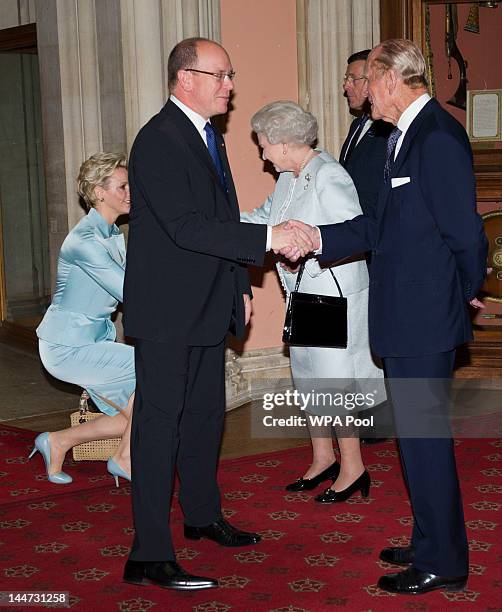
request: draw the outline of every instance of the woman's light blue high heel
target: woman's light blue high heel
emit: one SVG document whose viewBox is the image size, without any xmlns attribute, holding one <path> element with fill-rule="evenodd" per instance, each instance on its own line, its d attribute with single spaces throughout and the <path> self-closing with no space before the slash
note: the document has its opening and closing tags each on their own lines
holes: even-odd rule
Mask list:
<svg viewBox="0 0 502 612">
<path fill-rule="evenodd" d="M 57 484 L 68 484 L 72 482 L 72 477 L 62 471 L 54 474 L 49 474 L 50 462 L 50 454 L 49 433 L 45 432 L 37 436 L 34 442 L 34 447 L 29 456 L 29 460 L 37 451 L 40 452 L 44 460 L 47 474 L 47 479 L 51 482 Z"/>
<path fill-rule="evenodd" d="M 107 469 L 110 474 L 114 477 L 115 481 L 116 487 L 119 487 L 119 476 L 131 482 L 131 476 L 124 471 L 117 463 L 114 459 L 110 458 L 107 463 Z"/>
</svg>

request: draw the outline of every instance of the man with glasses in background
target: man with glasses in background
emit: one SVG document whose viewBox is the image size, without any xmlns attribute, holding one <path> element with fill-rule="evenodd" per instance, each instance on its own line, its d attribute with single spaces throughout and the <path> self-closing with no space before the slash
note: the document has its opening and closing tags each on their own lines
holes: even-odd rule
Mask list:
<svg viewBox="0 0 502 612">
<path fill-rule="evenodd" d="M 393 125 L 380 120 L 374 121 L 371 118 L 364 73 L 367 58 L 371 50 L 365 50 L 352 54 L 347 61 L 347 67 L 343 82 L 344 95 L 347 99 L 350 112 L 355 118 L 352 122 L 346 139 L 342 147 L 339 160 L 350 175 L 355 185 L 361 206 L 364 214 L 374 216 L 378 193 L 383 181 L 383 172 L 386 156 L 387 140 Z"/>
<path fill-rule="evenodd" d="M 184 515 L 184 536 L 193 540 L 208 538 L 223 546 L 235 547 L 257 544 L 261 536 L 234 528 L 222 516 L 216 472 L 225 408 L 224 342 L 228 330 L 241 339 L 251 314 L 251 289 L 246 264 L 262 265 L 266 250 L 277 250 L 289 244 L 299 244 L 303 255 L 312 247 L 295 229 L 240 223 L 238 203 L 222 137 L 209 120 L 212 116 L 226 113 L 235 75 L 228 54 L 219 44 L 199 37 L 179 42 L 168 57 L 168 74 L 170 97 L 164 108 L 141 129 L 131 149 L 129 168 L 131 207 L 124 298 L 124 324 L 126 335 L 135 338 L 136 392 L 131 436 L 132 496 L 135 536 L 130 556 L 125 568 L 124 581 L 139 585 L 152 584 L 179 590 L 195 590 L 219 586 L 215 579 L 189 575 L 176 563 L 169 525 L 170 508 L 175 467 L 181 482 L 179 498 Z"/>
<path fill-rule="evenodd" d="M 380 120 L 372 121 L 370 113 L 371 109 L 367 97 L 367 91 L 364 73 L 367 59 L 371 50 L 367 49 L 353 54 L 348 58 L 346 71 L 343 81 L 344 95 L 347 99 L 350 112 L 355 117 L 351 124 L 349 131 L 341 150 L 339 160 L 350 175 L 356 188 L 363 214 L 375 217 L 379 190 L 383 183 L 383 170 L 386 158 L 387 140 L 393 125 Z M 375 429 L 369 430 L 361 428 L 359 432 L 361 444 L 374 444 L 384 441 L 387 435 L 383 430 L 388 431 L 391 422 L 390 407 L 386 401 L 373 410 L 367 410 L 361 416 L 365 418 L 374 416 Z M 367 253 L 367 262 L 370 266 L 370 255 Z"/>
</svg>

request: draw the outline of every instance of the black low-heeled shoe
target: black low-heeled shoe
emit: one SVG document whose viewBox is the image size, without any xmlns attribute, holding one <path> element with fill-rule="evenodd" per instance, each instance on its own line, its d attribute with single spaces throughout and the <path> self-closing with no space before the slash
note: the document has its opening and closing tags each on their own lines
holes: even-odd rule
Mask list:
<svg viewBox="0 0 502 612">
<path fill-rule="evenodd" d="M 333 503 L 346 501 L 348 499 L 356 492 L 360 491 L 363 498 L 368 498 L 371 481 L 369 473 L 365 470 L 353 483 L 341 491 L 336 491 L 330 488 L 326 489 L 323 493 L 315 497 L 315 501 L 321 503 Z"/>
<path fill-rule="evenodd" d="M 321 483 L 326 480 L 336 480 L 340 471 L 340 464 L 336 461 L 316 476 L 309 479 L 300 478 L 294 482 L 289 484 L 284 488 L 288 491 L 297 492 L 307 490 L 311 490 L 317 487 Z"/>
</svg>

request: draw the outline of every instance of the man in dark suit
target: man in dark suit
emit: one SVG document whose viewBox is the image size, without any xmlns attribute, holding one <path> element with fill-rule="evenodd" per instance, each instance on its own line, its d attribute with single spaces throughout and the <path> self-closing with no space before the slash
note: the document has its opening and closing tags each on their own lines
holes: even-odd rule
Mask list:
<svg viewBox="0 0 502 612">
<path fill-rule="evenodd" d="M 483 282 L 486 269 L 487 243 L 481 219 L 476 210 L 476 197 L 471 150 L 464 128 L 432 98 L 427 95 L 424 58 L 416 45 L 408 40 L 388 40 L 373 49 L 368 59 L 366 77 L 373 118 L 386 120 L 396 126 L 388 138 L 388 156 L 384 169 L 385 183 L 379 194 L 375 219 L 362 215 L 342 224 L 312 228 L 311 237 L 322 261 L 337 260 L 358 252 L 372 250 L 369 308 L 370 341 L 373 349 L 383 360 L 390 387 L 403 469 L 409 491 L 414 519 L 411 543 L 405 548 L 385 548 L 379 556 L 383 561 L 410 566 L 406 570 L 381 577 L 377 585 L 387 591 L 405 594 L 419 594 L 438 588 L 458 590 L 465 586 L 468 573 L 468 551 L 461 497 L 448 421 L 447 382 L 452 375 L 456 346 L 473 339 L 468 306 L 483 307 L 475 297 Z M 284 250 L 294 261 L 297 255 L 293 250 Z"/>
<path fill-rule="evenodd" d="M 386 158 L 387 139 L 393 126 L 388 122 L 371 119 L 371 109 L 367 96 L 367 89 L 365 79 L 365 68 L 370 49 L 353 53 L 347 60 L 347 67 L 343 82 L 343 89 L 351 114 L 355 116 L 341 150 L 339 160 L 350 175 L 356 188 L 363 214 L 375 217 L 379 191 L 383 184 L 383 170 Z M 374 444 L 384 441 L 392 427 L 389 406 L 387 401 L 375 408 L 366 410 L 360 416 L 364 418 L 374 417 L 375 426 L 370 428 L 363 427 L 359 429 L 360 440 L 362 444 Z M 371 254 L 367 253 L 367 262 L 370 266 Z"/>
<path fill-rule="evenodd" d="M 267 248 L 277 249 L 300 237 L 296 230 L 240 223 L 236 194 L 222 137 L 210 122 L 211 116 L 226 113 L 235 75 L 228 54 L 220 45 L 205 39 L 189 39 L 177 44 L 169 56 L 168 67 L 170 98 L 162 110 L 141 129 L 134 142 L 130 156 L 129 175 L 132 202 L 124 294 L 124 322 L 126 335 L 135 338 L 136 390 L 131 438 L 132 474 L 132 498 L 135 532 L 132 549 L 125 568 L 124 581 L 135 584 L 151 584 L 183 590 L 217 587 L 217 580 L 187 574 L 176 562 L 169 527 L 169 515 L 175 468 L 180 478 L 180 501 L 185 517 L 184 535 L 190 539 L 208 538 L 226 547 L 258 544 L 261 536 L 236 529 L 222 517 L 216 470 L 225 407 L 224 340 L 229 328 L 240 339 L 251 314 L 251 288 L 245 264 L 261 265 Z"/>
</svg>

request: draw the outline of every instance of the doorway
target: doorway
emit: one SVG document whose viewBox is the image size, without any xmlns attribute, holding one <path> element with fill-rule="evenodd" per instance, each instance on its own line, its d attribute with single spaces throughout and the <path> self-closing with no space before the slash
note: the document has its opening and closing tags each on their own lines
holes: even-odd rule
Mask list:
<svg viewBox="0 0 502 612">
<path fill-rule="evenodd" d="M 44 175 L 40 84 L 35 23 L 22 26 L 0 30 L 0 143 L 0 313 L 2 324 L 32 330 L 38 325 L 50 301 L 50 274 L 46 195 Z"/>
</svg>

